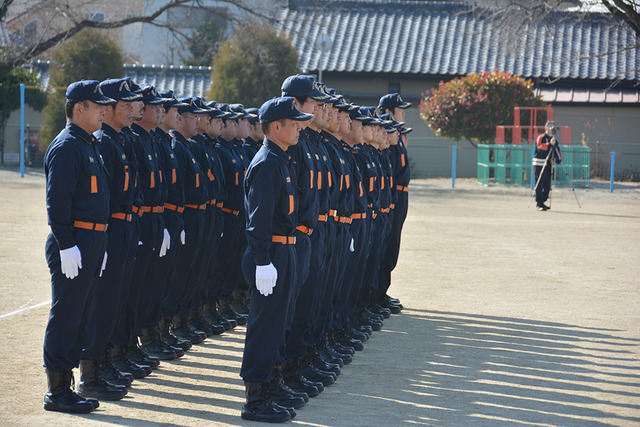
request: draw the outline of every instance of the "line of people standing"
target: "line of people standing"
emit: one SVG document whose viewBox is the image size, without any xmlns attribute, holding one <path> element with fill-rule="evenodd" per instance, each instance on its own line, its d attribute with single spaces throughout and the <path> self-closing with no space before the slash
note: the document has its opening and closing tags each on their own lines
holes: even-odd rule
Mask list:
<svg viewBox="0 0 640 427">
<path fill-rule="evenodd" d="M 289 226 L 264 246 L 262 224 L 276 218 L 258 213 L 275 202 L 263 178 L 254 179 L 250 162 L 269 147 L 263 111 L 194 98 L 177 98 L 172 91 L 163 91 L 126 79 L 75 82 L 67 88 L 66 99 L 67 126 L 53 141 L 45 157 L 48 216 L 52 231 L 47 240 L 46 255 L 52 278 L 52 305 L 45 335 L 44 358 L 49 388 L 44 405 L 46 410 L 85 413 L 99 407 L 99 400 L 121 400 L 134 378 L 144 378 L 164 360 L 173 360 L 208 337 L 249 322 L 242 371 L 248 397 L 242 416 L 265 421 L 295 415 L 294 411 L 332 382 L 373 330 L 382 327 L 382 319 L 402 306 L 386 294 L 397 258 L 400 234 L 406 213 L 409 168 L 405 144 L 409 129 L 402 126 L 405 104 L 397 93 L 382 97 L 378 109 L 355 106 L 308 76 L 298 75 L 285 80 L 282 94 L 292 96 L 292 110 L 310 112 L 300 134 L 289 128 L 292 151 L 286 205 Z M 295 258 L 286 275 L 268 256 L 274 245 L 283 245 Z M 271 304 L 286 286 L 275 287 L 277 276 L 292 283 L 286 306 Z M 263 326 L 268 306 L 275 310 L 274 320 L 284 315 L 278 328 Z M 77 393 L 72 390 L 73 367 L 81 367 Z"/>
</svg>

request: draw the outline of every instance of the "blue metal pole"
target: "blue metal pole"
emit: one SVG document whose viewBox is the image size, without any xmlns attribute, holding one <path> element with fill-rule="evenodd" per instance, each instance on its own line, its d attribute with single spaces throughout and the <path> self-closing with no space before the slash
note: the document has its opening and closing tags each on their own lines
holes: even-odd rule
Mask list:
<svg viewBox="0 0 640 427">
<path fill-rule="evenodd" d="M 533 163 L 533 159 L 535 155 L 535 147 L 533 147 L 532 150 L 532 157 L 531 155 L 532 160 L 531 164 L 530 181 L 530 189 L 533 190 L 535 185 L 534 168 Z"/>
<path fill-rule="evenodd" d="M 20 176 L 24 178 L 25 158 L 25 146 L 24 134 L 25 118 L 25 94 L 26 84 L 20 84 L 20 106 L 21 110 L 20 115 Z"/>
<path fill-rule="evenodd" d="M 611 164 L 610 183 L 610 192 L 613 192 L 614 188 L 614 180 L 615 164 L 615 160 L 616 152 L 611 152 Z"/>
<path fill-rule="evenodd" d="M 456 167 L 457 159 L 457 146 L 453 146 L 452 149 L 452 188 L 455 188 Z"/>
</svg>

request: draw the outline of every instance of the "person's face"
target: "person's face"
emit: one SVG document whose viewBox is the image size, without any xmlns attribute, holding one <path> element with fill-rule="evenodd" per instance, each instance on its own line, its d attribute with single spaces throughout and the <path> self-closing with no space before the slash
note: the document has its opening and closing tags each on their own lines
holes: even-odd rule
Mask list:
<svg viewBox="0 0 640 427">
<path fill-rule="evenodd" d="M 285 120 L 275 122 L 270 126 L 271 132 L 269 136 L 272 141 L 286 151 L 288 147 L 297 144 L 301 127 L 300 122 L 288 119 L 283 119 Z"/>
<path fill-rule="evenodd" d="M 351 120 L 348 113 L 341 111 L 339 113 L 339 127 L 340 125 L 339 133 L 344 136 L 345 135 L 349 134 L 352 121 Z"/>
<path fill-rule="evenodd" d="M 249 123 L 248 119 L 239 119 L 237 122 L 237 138 L 245 138 L 249 136 Z"/>
<path fill-rule="evenodd" d="M 250 137 L 257 141 L 260 141 L 264 138 L 264 134 L 262 130 L 261 123 L 257 122 L 253 124 L 250 124 Z"/>
<path fill-rule="evenodd" d="M 397 107 L 395 107 L 392 113 L 393 119 L 400 122 L 404 122 L 405 118 L 405 110 L 401 108 Z"/>
<path fill-rule="evenodd" d="M 139 121 L 142 119 L 145 105 L 144 105 L 143 101 L 134 101 L 133 103 L 132 101 L 133 112 L 132 119 L 135 121 Z"/>
<path fill-rule="evenodd" d="M 220 136 L 221 134 L 222 129 L 223 125 L 222 119 L 218 118 L 212 118 L 210 121 L 209 127 L 207 131 L 207 133 L 210 137 L 215 138 Z"/>
<path fill-rule="evenodd" d="M 229 141 L 237 137 L 237 124 L 235 120 L 226 120 L 226 121 L 223 125 L 221 133 L 221 137 L 226 140 Z"/>
<path fill-rule="evenodd" d="M 313 115 L 314 113 L 314 117 L 311 122 L 318 128 L 323 129 L 327 127 L 327 123 L 326 123 L 328 104 L 320 102 L 316 102 L 314 108 Z"/>
<path fill-rule="evenodd" d="M 186 112 L 181 114 L 178 122 L 178 126 L 181 134 L 187 138 L 190 138 L 197 135 L 198 129 L 198 123 L 200 118 L 197 114 L 190 112 Z"/>
<path fill-rule="evenodd" d="M 363 125 L 363 138 L 364 142 L 369 143 L 372 141 L 372 130 L 373 126 L 369 125 Z"/>
<path fill-rule="evenodd" d="M 159 126 L 163 123 L 165 114 L 165 108 L 160 105 L 156 105 L 157 115 L 157 126 Z"/>
<path fill-rule="evenodd" d="M 210 122 L 211 119 L 209 115 L 205 114 L 200 114 L 199 117 L 198 124 L 197 133 L 200 134 L 207 132 L 209 128 Z"/>
<path fill-rule="evenodd" d="M 357 120 L 353 120 L 351 123 L 349 134 L 349 139 L 355 144 L 361 144 L 363 141 L 363 127 L 362 122 Z"/>
<path fill-rule="evenodd" d="M 178 107 L 170 107 L 168 111 L 165 112 L 162 126 L 166 130 L 177 129 L 177 123 L 179 114 L 177 108 Z"/>
<path fill-rule="evenodd" d="M 327 120 L 328 130 L 331 132 L 336 132 L 339 130 L 339 126 L 337 109 L 333 108 L 333 106 L 329 104 L 329 108 L 327 108 L 327 117 L 326 115 Z"/>
<path fill-rule="evenodd" d="M 111 111 L 113 111 L 113 123 L 121 129 L 127 127 L 131 125 L 133 121 L 133 114 L 134 110 L 132 102 L 119 101 L 115 104 L 115 108 Z"/>
<path fill-rule="evenodd" d="M 87 132 L 92 133 L 101 128 L 105 113 L 107 107 L 88 101 L 83 102 L 79 102 L 74 106 L 74 110 L 72 122 Z"/>
</svg>

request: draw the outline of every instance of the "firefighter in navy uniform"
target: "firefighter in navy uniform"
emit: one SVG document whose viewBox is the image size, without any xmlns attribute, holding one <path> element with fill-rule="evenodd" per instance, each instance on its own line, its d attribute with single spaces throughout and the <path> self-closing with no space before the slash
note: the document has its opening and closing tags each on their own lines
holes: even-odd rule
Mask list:
<svg viewBox="0 0 640 427">
<path fill-rule="evenodd" d="M 551 188 L 552 174 L 552 162 L 561 163 L 562 157 L 558 141 L 556 137 L 556 126 L 554 121 L 548 121 L 545 125 L 545 133 L 541 134 L 537 137 L 535 151 L 533 160 L 534 172 L 534 177 L 537 183 L 537 187 L 535 188 L 537 209 L 543 212 L 551 208 L 543 203 L 548 199 Z"/>
<path fill-rule="evenodd" d="M 293 97 L 282 97 L 268 100 L 260 107 L 260 118 L 266 137 L 263 145 L 250 164 L 244 184 L 247 240 L 248 246 L 243 258 L 242 267 L 245 279 L 251 286 L 251 304 L 242 365 L 240 374 L 246 385 L 246 402 L 242 409 L 242 418 L 257 421 L 284 422 L 296 415 L 293 406 L 304 406 L 305 400 L 282 383 L 270 384 L 273 369 L 281 358 L 292 295 L 291 289 L 297 279 L 295 240 L 294 234 L 297 223 L 297 194 L 291 171 L 291 159 L 285 150 L 298 142 L 300 126 L 299 122 L 311 119 L 312 115 L 299 112 L 295 107 Z"/>
<path fill-rule="evenodd" d="M 115 105 L 106 108 L 102 129 L 95 132 L 94 136 L 101 141 L 99 147 L 107 173 L 110 191 L 110 215 L 107 232 L 108 240 L 107 252 L 110 256 L 107 265 L 98 282 L 96 289 L 96 296 L 98 303 L 95 304 L 88 326 L 89 342 L 83 350 L 81 364 L 87 364 L 89 369 L 95 369 L 100 359 L 100 375 L 110 383 L 129 386 L 134 379 L 131 373 L 121 374 L 112 364 L 109 355 L 115 346 L 108 347 L 118 318 L 123 311 L 128 293 L 128 282 L 124 280 L 125 270 L 133 261 L 138 240 L 131 223 L 133 201 L 137 194 L 137 189 L 134 184 L 137 178 L 137 169 L 131 144 L 121 132 L 122 128 L 130 126 L 133 120 L 133 102 L 142 100 L 142 96 L 131 92 L 125 79 L 111 79 L 102 82 L 99 87 L 105 95 L 118 101 Z M 100 399 L 100 395 L 93 396 Z"/>
<path fill-rule="evenodd" d="M 109 188 L 105 169 L 92 132 L 101 128 L 105 106 L 113 105 L 116 101 L 103 95 L 99 89 L 99 82 L 93 79 L 71 83 L 67 89 L 65 110 L 68 123 L 52 142 L 45 156 L 46 196 L 48 219 L 51 230 L 46 242 L 45 250 L 47 262 L 51 273 L 52 303 L 44 340 L 44 362 L 48 383 L 48 390 L 44 399 L 44 410 L 78 413 L 88 413 L 98 407 L 98 401 L 91 399 L 87 400 L 72 392 L 73 368 L 79 365 L 82 350 L 85 344 L 85 329 L 93 304 L 92 295 L 100 273 L 107 261 L 107 238 L 106 231 L 109 212 Z"/>
</svg>

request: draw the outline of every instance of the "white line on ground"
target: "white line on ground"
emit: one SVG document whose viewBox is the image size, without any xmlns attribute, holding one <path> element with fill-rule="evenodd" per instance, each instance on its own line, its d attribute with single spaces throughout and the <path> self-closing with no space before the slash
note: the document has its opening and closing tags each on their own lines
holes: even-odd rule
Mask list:
<svg viewBox="0 0 640 427">
<path fill-rule="evenodd" d="M 33 309 L 49 304 L 51 304 L 51 300 L 49 300 L 32 306 L 23 308 L 12 312 L 0 315 L 0 319 L 14 315 Z"/>
</svg>

